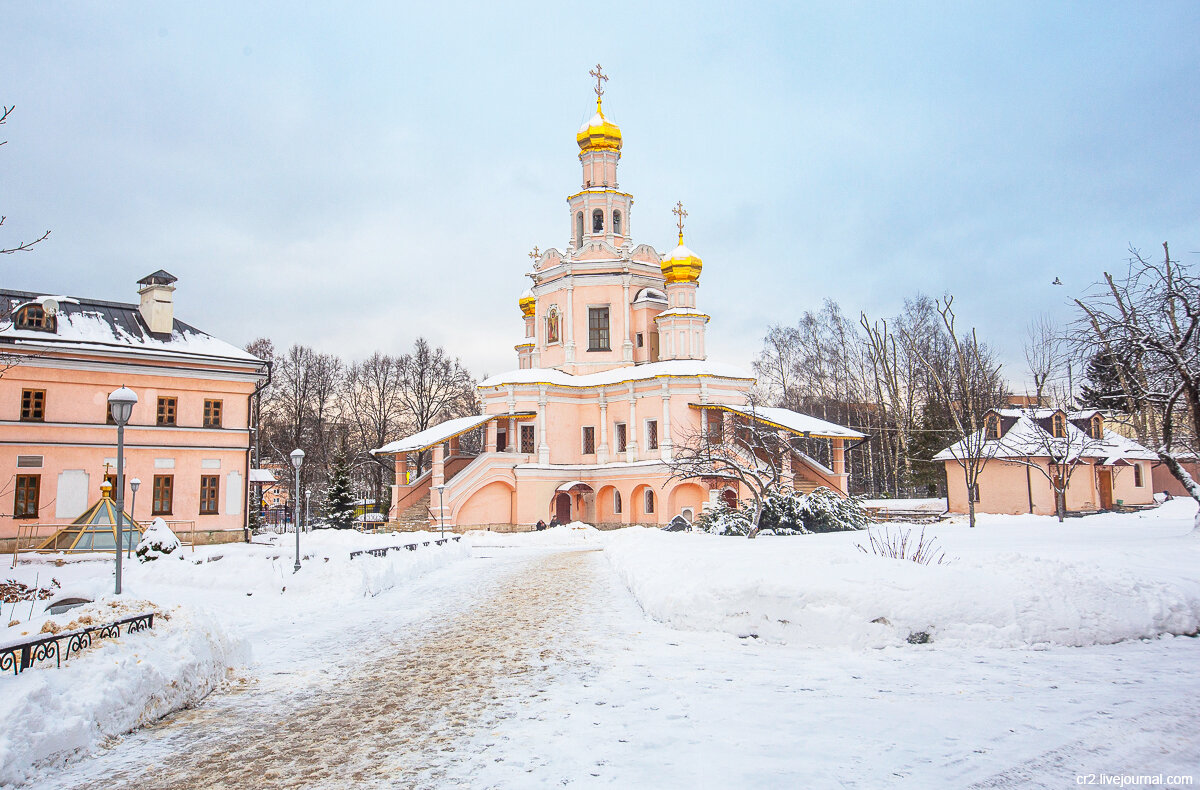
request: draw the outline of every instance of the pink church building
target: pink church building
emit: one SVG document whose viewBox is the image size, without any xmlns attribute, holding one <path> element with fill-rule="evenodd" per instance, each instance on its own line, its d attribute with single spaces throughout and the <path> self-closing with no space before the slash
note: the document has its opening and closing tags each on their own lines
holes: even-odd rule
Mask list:
<svg viewBox="0 0 1200 790">
<path fill-rule="evenodd" d="M 603 526 L 666 523 L 678 515 L 693 520 L 709 502 L 747 496 L 732 479 L 674 479 L 667 465 L 677 444 L 699 433 L 720 430 L 734 420 L 755 419 L 787 434 L 828 440 L 832 450 L 829 468 L 798 451 L 783 461 L 786 480 L 801 490 L 822 486 L 847 492 L 846 447 L 864 435 L 841 426 L 781 409 L 748 409 L 754 377 L 738 368 L 707 359 L 706 333 L 710 319 L 697 302 L 703 261 L 683 243 L 683 209 L 677 204 L 678 245 L 665 254 L 634 240 L 633 196 L 619 187 L 618 170 L 623 142 L 621 130 L 603 114 L 598 86 L 596 113 L 576 134 L 582 172 L 581 187 L 567 197 L 569 240 L 564 250 L 533 251 L 532 287 L 518 299 L 525 337 L 515 346 L 517 368 L 481 382 L 482 415 L 452 420 L 374 451 L 395 458 L 396 479 L 389 518 L 393 525 L 421 527 L 442 522 L 449 528 L 527 528 L 540 520 L 582 521 Z M 465 453 L 459 437 L 480 431 L 480 453 Z M 428 470 L 413 468 L 416 457 L 432 456 Z"/>
<path fill-rule="evenodd" d="M 174 318 L 175 277 L 160 270 L 138 281 L 138 303 L 121 303 L 7 290 L 0 291 L 7 318 L 0 327 L 0 546 L 9 549 L 20 535 L 22 548 L 37 544 L 80 515 L 100 497 L 102 482 L 116 479 L 116 429 L 108 410 L 107 395 L 123 385 L 139 396 L 125 433 L 125 478 L 140 480 L 135 505 L 127 485 L 124 508 L 139 522 L 161 515 L 188 539 L 218 542 L 241 539 L 246 521 L 250 439 L 249 398 L 268 373 L 266 362 Z"/>
</svg>

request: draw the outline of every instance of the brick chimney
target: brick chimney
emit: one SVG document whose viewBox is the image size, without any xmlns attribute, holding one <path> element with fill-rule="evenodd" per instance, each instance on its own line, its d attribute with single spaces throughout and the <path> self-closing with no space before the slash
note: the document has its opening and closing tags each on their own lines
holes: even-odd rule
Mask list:
<svg viewBox="0 0 1200 790">
<path fill-rule="evenodd" d="M 173 290 L 177 278 L 161 269 L 138 281 L 140 300 L 140 314 L 152 333 L 170 334 L 173 329 Z"/>
</svg>

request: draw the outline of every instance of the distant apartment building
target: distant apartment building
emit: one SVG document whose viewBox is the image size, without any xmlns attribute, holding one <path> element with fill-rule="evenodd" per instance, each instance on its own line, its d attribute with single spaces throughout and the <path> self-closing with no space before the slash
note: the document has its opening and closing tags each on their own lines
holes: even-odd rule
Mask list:
<svg viewBox="0 0 1200 790">
<path fill-rule="evenodd" d="M 115 482 L 117 431 L 106 404 L 109 393 L 125 385 L 139 396 L 125 433 L 125 478 L 141 480 L 135 503 L 126 484 L 126 508 L 139 522 L 156 516 L 194 526 L 197 540 L 220 541 L 239 538 L 246 522 L 250 449 L 249 402 L 258 384 L 268 377 L 268 363 L 174 318 L 175 277 L 161 270 L 138 281 L 139 303 L 128 304 L 0 289 L 0 305 L 8 316 L 0 325 L 0 531 L 0 548 L 18 535 L 42 539 L 80 515 L 98 496 L 105 477 Z"/>
</svg>

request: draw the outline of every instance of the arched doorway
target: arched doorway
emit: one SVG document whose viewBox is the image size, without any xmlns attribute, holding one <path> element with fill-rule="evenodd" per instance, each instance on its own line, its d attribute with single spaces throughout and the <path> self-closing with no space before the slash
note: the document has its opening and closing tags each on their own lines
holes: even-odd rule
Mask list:
<svg viewBox="0 0 1200 790">
<path fill-rule="evenodd" d="M 565 524 L 571 522 L 571 498 L 569 494 L 564 492 L 558 492 L 555 497 L 554 506 L 554 517 L 561 523 Z"/>
<path fill-rule="evenodd" d="M 736 509 L 738 505 L 738 501 L 736 493 L 733 489 L 727 488 L 722 491 L 720 497 L 721 501 L 729 508 Z"/>
<path fill-rule="evenodd" d="M 584 521 L 590 523 L 595 522 L 595 493 L 591 486 L 581 481 L 572 481 L 560 485 L 556 490 L 551 502 L 551 514 L 561 523 L 568 523 L 572 521 Z"/>
</svg>

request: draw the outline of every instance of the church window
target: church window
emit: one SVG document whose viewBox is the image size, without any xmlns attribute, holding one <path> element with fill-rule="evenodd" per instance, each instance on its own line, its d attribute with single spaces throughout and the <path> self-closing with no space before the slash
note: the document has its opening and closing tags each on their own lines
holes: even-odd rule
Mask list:
<svg viewBox="0 0 1200 790">
<path fill-rule="evenodd" d="M 520 425 L 520 430 L 521 452 L 527 454 L 535 452 L 534 435 L 534 425 L 530 424 Z"/>
<path fill-rule="evenodd" d="M 56 318 L 52 315 L 48 315 L 40 304 L 29 304 L 19 309 L 14 317 L 15 328 L 52 332 L 56 331 Z"/>
<path fill-rule="evenodd" d="M 636 333 L 636 344 L 638 348 L 642 348 L 644 345 L 644 337 L 643 333 L 639 332 L 640 333 Z"/>
<path fill-rule="evenodd" d="M 620 514 L 622 511 L 622 504 L 621 495 L 619 491 L 614 489 L 613 510 L 614 514 Z"/>
<path fill-rule="evenodd" d="M 627 448 L 627 427 L 625 423 L 615 423 L 615 433 L 617 452 L 626 452 Z"/>
<path fill-rule="evenodd" d="M 22 389 L 21 402 L 20 420 L 40 422 L 45 420 L 45 407 L 46 391 L 41 389 Z"/>
<path fill-rule="evenodd" d="M 576 216 L 576 237 L 575 246 L 577 249 L 582 247 L 584 230 L 584 217 L 582 212 L 578 212 Z"/>
<path fill-rule="evenodd" d="M 1055 438 L 1064 438 L 1066 433 L 1065 426 L 1065 418 L 1061 413 L 1057 413 L 1052 416 L 1051 422 L 1052 426 L 1052 436 Z"/>
<path fill-rule="evenodd" d="M 595 430 L 594 426 L 584 426 L 582 429 L 582 454 L 589 455 L 595 454 Z"/>
<path fill-rule="evenodd" d="M 645 492 L 645 514 L 653 514 L 655 511 L 655 499 L 653 490 L 647 488 Z"/>
<path fill-rule="evenodd" d="M 592 307 L 588 309 L 589 321 L 589 351 L 610 351 L 609 324 L 609 307 L 603 307 Z"/>
<path fill-rule="evenodd" d="M 13 518 L 33 518 L 38 516 L 39 506 L 40 475 L 17 475 L 15 481 L 15 494 Z"/>
<path fill-rule="evenodd" d="M 556 305 L 552 305 L 549 309 L 546 316 L 546 343 L 551 344 L 560 342 L 560 325 L 561 327 L 560 315 Z"/>
<path fill-rule="evenodd" d="M 654 450 L 658 449 L 658 421 L 654 419 L 650 419 L 646 421 L 646 446 L 648 450 Z"/>
<path fill-rule="evenodd" d="M 721 444 L 723 441 L 723 418 L 720 412 L 714 410 L 708 412 L 707 425 L 706 424 L 708 441 L 712 444 Z"/>
<path fill-rule="evenodd" d="M 1103 438 L 1103 418 L 1098 414 L 1092 417 L 1089 424 L 1089 434 L 1092 439 L 1096 439 L 1098 440 Z"/>
<path fill-rule="evenodd" d="M 622 227 L 621 223 L 622 219 L 620 211 L 614 209 L 613 214 L 612 223 L 613 233 L 619 235 L 622 233 Z"/>
<path fill-rule="evenodd" d="M 592 214 L 592 233 L 603 233 L 604 214 L 601 209 L 595 209 Z"/>
</svg>

